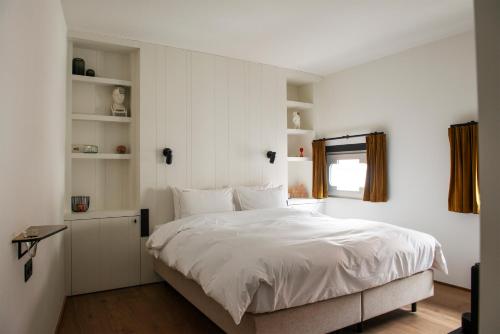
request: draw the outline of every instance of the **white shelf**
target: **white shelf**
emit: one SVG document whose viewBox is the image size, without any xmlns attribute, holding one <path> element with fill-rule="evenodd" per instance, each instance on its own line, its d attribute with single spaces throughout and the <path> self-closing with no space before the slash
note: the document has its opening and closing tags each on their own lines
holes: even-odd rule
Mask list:
<svg viewBox="0 0 500 334">
<path fill-rule="evenodd" d="M 312 162 L 312 159 L 309 157 L 289 157 L 287 158 L 288 162 Z"/>
<path fill-rule="evenodd" d="M 131 87 L 133 82 L 129 81 L 108 78 L 98 77 L 94 77 L 78 75 L 72 75 L 72 79 L 73 81 L 89 83 L 99 85 L 120 86 L 124 86 Z"/>
<path fill-rule="evenodd" d="M 90 210 L 86 212 L 70 212 L 65 214 L 64 219 L 66 221 L 83 220 L 92 219 L 111 218 L 126 217 L 130 217 L 139 216 L 140 214 L 139 210 L 129 209 L 122 210 L 100 210 L 92 211 Z"/>
<path fill-rule="evenodd" d="M 313 103 L 303 102 L 291 100 L 287 100 L 286 104 L 288 109 L 289 108 L 290 108 L 302 110 L 309 110 L 313 109 L 314 105 Z"/>
<path fill-rule="evenodd" d="M 72 119 L 75 120 L 92 121 L 109 122 L 126 123 L 130 123 L 132 118 L 128 117 L 110 116 L 105 115 L 91 114 L 72 114 Z"/>
<path fill-rule="evenodd" d="M 314 131 L 313 130 L 297 129 L 287 129 L 287 134 L 290 135 L 312 135 Z"/>
<path fill-rule="evenodd" d="M 129 154 L 106 153 L 72 153 L 71 157 L 74 159 L 96 159 L 117 160 L 126 160 L 131 159 L 131 155 Z"/>
</svg>

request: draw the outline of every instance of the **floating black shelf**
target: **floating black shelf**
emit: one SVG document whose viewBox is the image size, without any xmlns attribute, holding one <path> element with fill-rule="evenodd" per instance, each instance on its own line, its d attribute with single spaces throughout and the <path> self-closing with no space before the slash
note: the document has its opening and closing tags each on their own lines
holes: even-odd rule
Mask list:
<svg viewBox="0 0 500 334">
<path fill-rule="evenodd" d="M 38 242 L 55 234 L 67 229 L 67 225 L 40 225 L 38 226 L 31 226 L 26 229 L 26 231 L 16 236 L 12 241 L 12 243 L 17 243 L 18 247 L 18 260 L 27 253 L 27 252 L 38 244 Z M 27 247 L 23 252 L 22 247 L 23 242 L 27 244 Z"/>
</svg>

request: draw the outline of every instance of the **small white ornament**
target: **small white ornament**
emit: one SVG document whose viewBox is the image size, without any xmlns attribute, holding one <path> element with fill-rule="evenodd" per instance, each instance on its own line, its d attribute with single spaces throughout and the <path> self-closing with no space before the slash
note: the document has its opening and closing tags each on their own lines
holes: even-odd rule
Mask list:
<svg viewBox="0 0 500 334">
<path fill-rule="evenodd" d="M 123 104 L 125 97 L 125 89 L 122 87 L 116 87 L 113 91 L 112 95 L 113 103 L 111 107 L 111 112 L 113 116 L 120 116 L 124 117 L 128 116 L 126 107 Z"/>
<path fill-rule="evenodd" d="M 300 115 L 298 111 L 294 111 L 293 114 L 292 118 L 292 122 L 293 124 L 295 129 L 300 129 L 301 123 L 300 125 L 301 121 Z"/>
</svg>

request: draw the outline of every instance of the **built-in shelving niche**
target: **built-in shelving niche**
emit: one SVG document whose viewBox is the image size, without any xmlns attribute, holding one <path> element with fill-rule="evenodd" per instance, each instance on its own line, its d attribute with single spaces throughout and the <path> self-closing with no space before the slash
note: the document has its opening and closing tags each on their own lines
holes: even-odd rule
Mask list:
<svg viewBox="0 0 500 334">
<path fill-rule="evenodd" d="M 286 103 L 287 109 L 287 121 L 288 169 L 288 186 L 291 187 L 300 183 L 305 185 L 309 196 L 311 196 L 312 186 L 312 141 L 315 135 L 314 128 L 314 83 L 310 82 L 299 82 L 287 81 L 287 99 Z M 299 112 L 301 120 L 301 124 L 300 129 L 295 129 L 292 119 L 295 111 Z M 301 146 L 304 150 L 304 158 L 299 158 Z"/>
<path fill-rule="evenodd" d="M 94 211 L 134 209 L 138 207 L 137 189 L 138 179 L 138 166 L 136 150 L 138 146 L 137 121 L 139 112 L 138 95 L 138 50 L 131 48 L 87 41 L 73 40 L 69 44 L 68 89 L 68 114 L 66 202 L 66 212 L 71 213 L 70 197 L 76 195 L 90 195 L 90 210 Z M 112 90 L 118 86 L 123 87 L 127 93 L 124 104 L 128 110 L 128 117 L 113 117 L 110 110 L 112 103 Z M 84 59 L 86 69 L 94 69 L 96 76 L 92 77 L 71 74 L 71 61 L 76 57 Z M 99 154 L 83 153 L 74 153 L 71 148 L 75 145 L 98 145 Z M 117 154 L 116 147 L 123 144 L 127 149 L 126 154 Z"/>
</svg>

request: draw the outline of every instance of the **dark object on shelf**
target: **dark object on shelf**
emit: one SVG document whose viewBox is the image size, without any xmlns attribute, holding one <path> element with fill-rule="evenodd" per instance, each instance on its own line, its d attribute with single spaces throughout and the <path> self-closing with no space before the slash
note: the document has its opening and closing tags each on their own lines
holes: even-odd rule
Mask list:
<svg viewBox="0 0 500 334">
<path fill-rule="evenodd" d="M 72 74 L 77 75 L 85 75 L 85 61 L 81 58 L 73 58 L 72 63 Z"/>
<path fill-rule="evenodd" d="M 90 205 L 90 197 L 88 196 L 72 196 L 71 199 L 71 207 L 73 212 L 86 212 L 88 209 Z"/>
<path fill-rule="evenodd" d="M 85 73 L 86 76 L 95 77 L 95 71 L 92 69 L 87 69 Z"/>
<path fill-rule="evenodd" d="M 275 159 L 276 155 L 276 152 L 272 151 L 268 151 L 266 155 L 269 159 L 271 164 L 274 164 Z"/>
<path fill-rule="evenodd" d="M 462 314 L 462 327 L 455 330 L 448 334 L 478 334 L 478 324 L 479 302 L 479 278 L 480 264 L 476 263 L 475 265 L 471 267 L 471 312 L 467 312 Z"/>
<path fill-rule="evenodd" d="M 120 146 L 117 146 L 116 151 L 117 153 L 121 154 L 125 154 L 127 150 L 126 146 L 122 145 L 118 145 Z"/>
<path fill-rule="evenodd" d="M 172 150 L 169 148 L 165 148 L 163 151 L 163 155 L 165 156 L 166 160 L 166 164 L 170 165 L 172 162 Z"/>
<path fill-rule="evenodd" d="M 16 236 L 12 241 L 12 243 L 18 243 L 18 260 L 20 258 L 34 247 L 36 252 L 36 246 L 38 242 L 63 230 L 67 229 L 67 225 L 42 225 L 38 226 L 31 226 L 26 229 L 26 231 Z M 27 247 L 23 252 L 22 248 L 22 244 L 25 243 Z"/>
<path fill-rule="evenodd" d="M 141 233 L 141 237 L 145 237 L 149 236 L 149 209 L 142 209 L 140 210 L 141 216 L 141 224 L 140 229 Z"/>
</svg>

